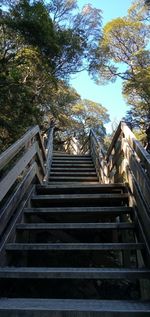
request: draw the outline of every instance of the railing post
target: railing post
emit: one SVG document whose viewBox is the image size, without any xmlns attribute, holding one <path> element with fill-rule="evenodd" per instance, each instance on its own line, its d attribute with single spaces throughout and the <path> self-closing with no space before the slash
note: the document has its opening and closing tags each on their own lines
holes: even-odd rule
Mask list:
<svg viewBox="0 0 150 317">
<path fill-rule="evenodd" d="M 46 162 L 45 166 L 46 170 L 44 179 L 44 183 L 48 181 L 48 177 L 51 167 L 52 161 L 53 145 L 53 137 L 54 129 L 54 125 L 52 122 L 48 130 L 48 134 L 46 148 Z"/>
<path fill-rule="evenodd" d="M 99 181 L 103 183 L 107 183 L 109 182 L 108 175 L 108 165 L 106 160 L 104 151 L 103 147 L 97 138 L 93 130 L 91 130 L 90 133 L 90 145 L 91 155 L 93 159 L 97 173 L 99 177 Z"/>
</svg>

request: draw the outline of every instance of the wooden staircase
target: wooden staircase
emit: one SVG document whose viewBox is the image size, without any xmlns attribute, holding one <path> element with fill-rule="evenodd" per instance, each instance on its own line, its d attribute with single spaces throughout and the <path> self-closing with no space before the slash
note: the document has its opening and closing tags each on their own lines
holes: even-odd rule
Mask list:
<svg viewBox="0 0 150 317">
<path fill-rule="evenodd" d="M 141 317 L 150 316 L 150 290 L 149 286 L 150 270 L 147 258 L 147 245 L 139 232 L 139 226 L 134 209 L 130 202 L 130 194 L 126 184 L 120 183 L 103 184 L 99 182 L 99 176 L 93 163 L 93 158 L 89 155 L 72 155 L 53 152 L 51 167 L 47 182 L 43 184 L 38 184 L 30 190 L 30 194 L 23 205 L 22 210 L 11 228 L 11 238 L 7 238 L 7 230 L 3 233 L 5 242 L 1 250 L 0 283 L 0 317 L 121 317 L 136 316 Z"/>
</svg>

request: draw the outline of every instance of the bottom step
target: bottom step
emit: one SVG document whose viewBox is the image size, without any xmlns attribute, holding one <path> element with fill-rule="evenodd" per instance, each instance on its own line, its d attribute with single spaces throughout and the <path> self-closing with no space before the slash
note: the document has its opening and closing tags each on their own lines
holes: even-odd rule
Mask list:
<svg viewBox="0 0 150 317">
<path fill-rule="evenodd" d="M 119 317 L 139 316 L 138 317 L 150 316 L 150 303 L 148 302 L 133 301 L 107 300 L 61 300 L 37 299 L 0 299 L 0 316 L 3 317 Z"/>
</svg>

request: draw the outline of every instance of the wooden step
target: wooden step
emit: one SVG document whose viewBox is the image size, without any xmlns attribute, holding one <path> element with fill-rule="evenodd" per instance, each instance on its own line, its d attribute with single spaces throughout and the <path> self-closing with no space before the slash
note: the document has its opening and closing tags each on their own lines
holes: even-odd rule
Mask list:
<svg viewBox="0 0 150 317">
<path fill-rule="evenodd" d="M 93 184 L 93 185 L 81 183 L 82 184 L 78 184 L 74 183 L 69 185 L 67 184 L 43 185 L 38 185 L 36 186 L 36 190 L 38 194 L 48 194 L 50 195 L 54 193 L 74 193 L 79 194 L 83 193 L 87 194 L 98 193 L 121 193 L 127 191 L 126 186 L 122 185 L 124 184 L 119 184 L 115 186 L 112 184 L 107 185 L 98 183 L 99 184 Z"/>
<path fill-rule="evenodd" d="M 86 213 L 98 213 L 100 216 L 101 214 L 102 213 L 106 214 L 105 213 L 109 215 L 109 213 L 112 214 L 130 214 L 132 211 L 132 207 L 123 206 L 107 207 L 103 206 L 105 207 L 66 207 L 42 208 L 25 208 L 24 211 L 26 213 L 65 213 Z"/>
<path fill-rule="evenodd" d="M 124 214 L 128 214 L 130 216 L 132 213 L 132 208 L 128 207 L 124 207 L 120 206 L 120 210 L 119 207 L 63 207 L 57 208 L 59 207 L 47 208 L 25 208 L 24 211 L 24 216 L 25 222 L 32 222 L 36 223 L 42 220 L 42 222 L 52 222 L 50 223 L 57 222 L 74 222 L 95 222 L 104 221 L 104 219 L 109 217 L 110 221 L 115 221 L 115 218 Z"/>
<path fill-rule="evenodd" d="M 52 267 L 46 268 L 48 267 L 0 267 L 0 279 L 56 279 L 150 279 L 150 269 L 142 268 L 137 268 L 131 269 L 133 268 L 72 268 L 68 267 L 64 268 L 64 267 L 60 268 Z"/>
<path fill-rule="evenodd" d="M 60 172 L 67 172 L 71 171 L 72 173 L 74 172 L 78 172 L 82 173 L 87 172 L 85 173 L 91 172 L 95 172 L 95 167 L 91 166 L 92 167 L 85 167 L 79 166 L 77 167 L 70 167 L 72 168 L 66 167 L 62 167 L 64 168 L 58 167 L 52 167 L 51 169 L 51 173 Z"/>
<path fill-rule="evenodd" d="M 79 177 L 83 178 L 84 176 L 84 178 L 87 177 L 95 177 L 97 180 L 97 175 L 95 171 L 93 172 L 82 172 L 81 170 L 81 172 L 77 170 L 76 171 L 72 171 L 70 168 L 70 171 L 64 171 L 60 172 L 62 171 L 56 172 L 54 171 L 53 173 L 51 170 L 49 177 L 50 180 L 52 176 L 53 177 L 76 177 L 80 178 Z"/>
<path fill-rule="evenodd" d="M 74 177 L 68 176 L 65 177 L 65 176 L 56 177 L 52 176 L 49 177 L 49 182 L 53 181 L 54 183 L 54 181 L 57 182 L 62 182 L 60 183 L 67 182 L 97 182 L 98 184 L 98 177 L 91 177 L 87 176 L 81 177 L 82 176 L 78 177 L 75 175 Z"/>
<path fill-rule="evenodd" d="M 74 159 L 78 158 L 76 159 L 81 158 L 90 158 L 91 160 L 91 155 L 84 155 L 80 154 L 82 155 L 76 154 L 78 155 L 70 154 L 62 153 L 62 154 L 54 152 L 53 153 L 53 158 L 56 157 L 64 157 L 68 156 L 72 158 L 76 158 Z"/>
<path fill-rule="evenodd" d="M 79 161 L 92 161 L 92 160 L 91 156 L 87 156 L 81 155 L 82 156 L 78 155 L 68 155 L 70 156 L 63 155 L 65 156 L 61 155 L 57 155 L 59 156 L 54 156 L 53 155 L 52 160 L 61 160 L 66 161 L 64 160 Z"/>
<path fill-rule="evenodd" d="M 55 177 L 53 180 L 48 181 L 48 183 L 46 184 L 51 185 L 57 185 L 55 184 L 59 185 L 63 185 L 65 184 L 69 187 L 73 185 L 73 184 L 76 185 L 82 185 L 80 184 L 84 185 L 86 184 L 90 185 L 94 185 L 99 184 L 99 183 L 98 179 L 97 181 L 86 181 L 88 180 L 80 181 L 80 180 L 78 181 L 74 180 L 76 181 L 72 181 L 68 180 L 67 182 L 63 181 L 55 181 Z"/>
<path fill-rule="evenodd" d="M 67 168 L 95 168 L 92 162 L 85 162 L 87 163 L 81 162 L 68 162 L 62 163 L 64 162 L 54 162 L 53 160 L 52 165 L 51 167 L 54 168 L 62 168 L 60 169 Z"/>
<path fill-rule="evenodd" d="M 20 298 L 2 298 L 0 301 L 0 316 L 3 317 L 66 317 L 136 317 L 150 317 L 150 301 L 130 300 L 88 300 L 66 299 L 39 299 L 34 298 L 30 299 Z"/>
<path fill-rule="evenodd" d="M 54 149 L 53 153 L 53 157 L 54 156 L 60 155 L 61 157 L 61 155 L 70 156 L 70 154 L 64 151 L 55 151 Z"/>
<path fill-rule="evenodd" d="M 6 245 L 6 250 L 9 251 L 46 251 L 55 250 L 57 251 L 68 250 L 72 252 L 76 250 L 79 251 L 79 250 L 83 251 L 90 250 L 90 251 L 95 250 L 101 251 L 106 250 L 139 250 L 144 249 L 145 246 L 144 243 L 10 243 Z"/>
<path fill-rule="evenodd" d="M 117 207 L 65 207 L 55 208 L 57 207 L 49 208 L 26 208 L 24 209 L 24 213 L 25 215 L 40 214 L 40 215 L 45 214 L 52 214 L 50 215 L 57 214 L 62 214 L 64 217 L 65 215 L 66 214 L 84 214 L 88 216 L 88 214 L 98 214 L 99 216 L 104 215 L 108 215 L 108 216 L 112 215 L 117 216 L 123 214 L 131 214 L 132 212 L 132 208 L 130 207 L 123 206 L 119 206 Z"/>
<path fill-rule="evenodd" d="M 135 227 L 136 226 L 132 223 L 125 222 L 115 223 L 108 223 L 104 222 L 106 223 L 28 223 L 18 224 L 16 227 L 17 230 L 35 230 L 33 231 L 40 230 L 45 230 L 43 231 L 50 230 L 90 230 L 88 229 L 97 230 L 101 230 L 99 229 L 106 230 L 123 230 L 128 229 L 133 230 Z"/>
<path fill-rule="evenodd" d="M 63 164 L 65 166 L 67 166 L 69 164 L 73 165 L 77 165 L 77 166 L 85 164 L 89 166 L 90 165 L 94 166 L 93 165 L 93 164 L 92 160 L 88 159 L 84 160 L 85 159 L 80 160 L 82 159 L 78 160 L 75 160 L 67 158 L 65 159 L 56 159 L 52 161 L 52 166 L 58 164 L 56 165 L 60 164 L 58 165 Z"/>
<path fill-rule="evenodd" d="M 57 161 L 61 162 L 59 161 L 63 162 L 67 161 L 78 162 L 93 162 L 92 158 L 90 157 L 92 156 L 78 156 L 72 155 L 74 156 L 68 155 L 70 156 L 66 155 L 68 156 L 57 155 L 59 156 L 53 156 L 52 161 Z"/>
<path fill-rule="evenodd" d="M 80 159 L 84 158 L 87 159 L 85 158 L 90 159 L 92 159 L 92 156 L 89 154 L 84 154 L 86 155 L 82 154 L 84 155 L 80 154 L 74 155 L 75 154 L 70 154 L 66 155 L 62 154 L 63 155 L 58 155 L 55 153 L 54 152 L 52 158 L 67 157 L 69 157 L 74 159 L 78 159 L 82 158 Z"/>
<path fill-rule="evenodd" d="M 54 205 L 65 207 L 63 206 L 70 204 L 74 206 L 83 206 L 81 205 L 87 206 L 96 205 L 100 204 L 108 206 L 111 205 L 117 205 L 123 203 L 121 202 L 127 203 L 128 201 L 128 195 L 129 194 L 126 193 L 122 194 L 87 194 L 89 195 L 83 194 L 72 194 L 66 195 L 68 194 L 58 195 L 36 195 L 31 198 L 32 204 L 39 207 L 42 206 L 47 206 L 51 207 Z"/>
<path fill-rule="evenodd" d="M 128 199 L 128 195 L 127 193 L 119 194 L 121 193 L 114 194 L 116 193 L 110 194 L 111 193 L 107 193 L 105 194 L 87 194 L 89 195 L 83 194 L 72 194 L 66 195 L 68 194 L 56 195 L 38 195 L 32 196 L 32 200 L 48 200 L 52 201 L 61 200 L 78 200 L 82 201 L 83 200 L 87 200 L 87 199 L 91 201 L 92 200 L 110 200 L 110 199 L 126 200 Z"/>
</svg>

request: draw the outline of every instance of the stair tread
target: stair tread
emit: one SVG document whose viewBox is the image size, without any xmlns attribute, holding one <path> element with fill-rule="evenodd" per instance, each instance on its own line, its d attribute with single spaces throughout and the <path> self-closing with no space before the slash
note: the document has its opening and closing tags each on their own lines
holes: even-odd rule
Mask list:
<svg viewBox="0 0 150 317">
<path fill-rule="evenodd" d="M 48 184 L 54 185 L 59 184 L 57 185 L 61 185 L 65 183 L 69 186 L 70 186 L 74 183 L 75 184 L 79 184 L 80 186 L 81 182 L 83 184 L 92 184 L 90 185 L 94 184 L 98 184 L 100 182 L 97 180 L 91 180 L 89 181 L 85 180 L 85 177 L 84 180 L 76 179 L 73 181 L 67 179 L 67 181 L 65 180 L 66 181 L 61 180 L 55 181 L 55 177 L 53 180 L 52 178 L 49 182 L 48 180 Z"/>
<path fill-rule="evenodd" d="M 88 163 L 93 164 L 93 161 L 89 158 L 84 159 L 86 158 L 80 158 L 76 159 L 72 158 L 65 157 L 67 158 L 53 158 L 52 163 L 53 164 L 60 163 L 67 164 L 65 163 L 74 164 L 84 164 L 82 163 L 86 164 Z"/>
<path fill-rule="evenodd" d="M 91 156 L 87 156 L 81 155 L 82 156 L 73 155 L 65 156 L 67 155 L 62 156 L 64 155 L 57 155 L 59 156 L 54 156 L 53 155 L 52 160 L 62 160 L 60 159 L 65 160 L 88 160 L 92 161 L 92 160 Z"/>
<path fill-rule="evenodd" d="M 36 195 L 32 196 L 32 200 L 51 200 L 69 199 L 69 200 L 76 199 L 111 199 L 113 198 L 118 199 L 129 198 L 128 193 L 112 193 L 114 194 L 106 193 L 99 193 L 97 194 L 67 194 L 69 195 L 65 194 L 48 195 Z"/>
<path fill-rule="evenodd" d="M 72 171 L 72 169 L 68 170 L 70 171 L 61 172 L 63 171 L 56 172 L 58 171 L 54 172 L 52 171 L 51 170 L 49 178 L 51 178 L 51 176 L 59 176 L 63 175 L 61 176 L 66 176 L 70 175 L 70 178 L 72 174 L 73 175 L 73 177 L 75 172 L 75 177 L 84 176 L 82 177 L 87 176 L 89 176 L 87 175 L 97 177 L 97 175 L 95 171 L 93 172 L 89 172 L 81 171 L 81 172 L 77 170 L 76 171 Z"/>
<path fill-rule="evenodd" d="M 68 162 L 64 162 L 66 163 L 60 162 L 52 162 L 52 163 L 51 167 L 53 168 L 55 168 L 59 167 L 60 168 L 75 167 L 73 168 L 77 167 L 81 168 L 85 167 L 83 168 L 89 168 L 87 167 L 91 168 L 95 168 L 93 162 L 83 163 L 85 162 L 70 162 L 72 163 Z"/>
<path fill-rule="evenodd" d="M 105 188 L 111 188 L 111 189 L 115 188 L 119 188 L 123 189 L 127 186 L 121 183 L 115 184 L 102 184 L 100 183 L 91 185 L 87 183 L 88 184 L 72 184 L 72 187 L 75 188 L 77 187 L 82 188 L 100 188 L 98 189 Z M 66 184 L 62 185 L 64 184 L 58 185 L 60 184 L 53 185 L 49 184 L 47 185 L 36 185 L 36 187 L 40 189 L 41 188 L 68 188 L 68 185 Z M 70 188 L 70 185 L 69 186 Z"/>
<path fill-rule="evenodd" d="M 61 181 L 61 182 L 69 180 L 67 181 L 76 181 L 80 182 L 81 181 L 85 182 L 86 180 L 86 182 L 90 181 L 94 181 L 98 182 L 98 177 L 96 176 L 91 176 L 85 175 L 84 177 L 80 176 L 79 176 L 73 175 L 75 176 L 60 176 L 54 177 L 56 176 L 51 176 L 49 177 L 49 181 L 51 181 L 51 180 L 56 182 Z"/>
<path fill-rule="evenodd" d="M 111 212 L 118 213 L 131 213 L 132 211 L 132 207 L 123 206 L 109 207 L 84 207 L 80 206 L 82 207 L 56 207 L 50 208 L 46 207 L 42 208 L 37 207 L 31 208 L 25 208 L 24 211 L 26 213 L 96 213 L 94 212 L 101 213 L 107 213 Z"/>
<path fill-rule="evenodd" d="M 150 269 L 142 268 L 136 269 L 138 268 L 88 268 L 60 267 L 24 267 L 0 267 L 0 278 L 53 278 L 51 279 L 60 278 L 74 278 L 78 279 L 85 278 L 93 278 L 97 279 L 99 278 L 104 279 L 119 278 L 117 279 L 124 278 L 128 278 L 132 279 L 139 278 L 150 278 Z"/>
<path fill-rule="evenodd" d="M 10 311 L 14 311 L 23 312 L 24 310 L 28 313 L 29 310 L 33 315 L 34 311 L 38 317 L 42 315 L 41 314 L 44 310 L 44 316 L 48 317 L 51 312 L 66 312 L 65 317 L 73 317 L 76 315 L 70 315 L 76 312 L 80 312 L 83 314 L 87 311 L 86 317 L 91 317 L 94 315 L 88 315 L 93 312 L 98 312 L 95 316 L 103 316 L 103 312 L 104 313 L 110 312 L 114 312 L 128 313 L 126 314 L 137 312 L 146 313 L 150 312 L 150 301 L 130 300 L 84 300 L 74 299 L 76 300 L 70 299 L 43 299 L 37 298 L 39 299 L 13 298 L 0 298 L 0 312 L 11 310 Z M 99 312 L 102 313 L 102 315 L 99 315 Z M 46 314 L 47 311 L 47 316 Z M 142 316 L 144 315 L 139 315 Z"/>
<path fill-rule="evenodd" d="M 58 177 L 51 176 L 49 177 L 49 181 L 51 180 L 60 181 L 58 180 L 64 181 L 68 180 L 69 181 L 98 181 L 98 177 L 96 175 L 95 177 L 91 176 L 91 177 L 87 175 L 86 175 L 83 177 L 74 175 L 73 177 L 71 176 L 65 176 L 67 177 L 63 176 L 56 176 Z"/>
<path fill-rule="evenodd" d="M 53 151 L 53 157 L 58 156 L 65 156 L 76 157 L 74 158 L 79 157 L 90 157 L 91 159 L 91 155 L 87 154 L 83 155 L 85 154 L 76 154 L 62 153 L 58 153 L 55 151 Z"/>
<path fill-rule="evenodd" d="M 17 229 L 22 230 L 36 230 L 43 229 L 41 230 L 52 229 L 132 229 L 136 226 L 132 223 L 124 222 L 121 223 L 28 223 L 18 224 L 16 227 Z"/>
<path fill-rule="evenodd" d="M 86 168 L 88 167 L 84 167 L 81 166 L 77 167 L 73 167 L 72 166 L 71 171 L 76 171 L 78 168 L 84 171 L 85 170 L 90 170 L 88 171 L 93 170 L 95 171 L 95 167 L 93 166 Z M 53 167 L 52 166 L 51 171 L 55 170 L 58 171 L 63 171 L 61 170 L 65 171 L 68 171 L 68 168 L 66 167 Z"/>
<path fill-rule="evenodd" d="M 129 250 L 127 249 L 133 250 L 140 249 L 144 249 L 145 246 L 144 243 L 10 243 L 6 245 L 6 250 L 27 250 L 31 251 L 36 250 L 68 250 L 72 251 L 77 250 Z"/>
</svg>

